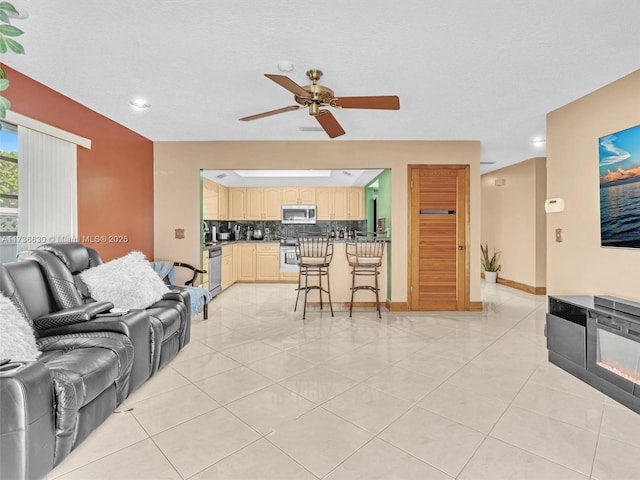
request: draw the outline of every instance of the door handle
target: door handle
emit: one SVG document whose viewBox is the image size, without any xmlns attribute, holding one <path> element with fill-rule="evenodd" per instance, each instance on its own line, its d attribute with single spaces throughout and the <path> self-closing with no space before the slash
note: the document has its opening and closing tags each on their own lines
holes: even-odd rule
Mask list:
<svg viewBox="0 0 640 480">
<path fill-rule="evenodd" d="M 466 250 L 466 247 L 463 245 L 459 245 L 458 248 L 458 250 L 462 251 Z"/>
</svg>

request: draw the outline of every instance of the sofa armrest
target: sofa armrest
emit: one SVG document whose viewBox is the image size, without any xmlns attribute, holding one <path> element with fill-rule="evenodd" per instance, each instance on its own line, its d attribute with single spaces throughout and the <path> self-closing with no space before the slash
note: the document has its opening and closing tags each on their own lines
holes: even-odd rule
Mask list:
<svg viewBox="0 0 640 480">
<path fill-rule="evenodd" d="M 134 347 L 134 359 L 130 381 L 130 393 L 138 388 L 149 378 L 151 371 L 151 329 L 149 316 L 145 310 L 133 310 L 127 314 L 115 317 L 97 317 L 85 322 L 63 325 L 39 331 L 40 338 L 59 335 L 70 335 L 78 333 L 107 331 L 120 333 L 126 335 L 131 341 Z"/>
<path fill-rule="evenodd" d="M 172 300 L 186 303 L 185 301 L 184 294 L 185 290 L 182 288 L 178 286 L 172 286 L 171 290 L 167 293 L 166 293 L 162 296 L 162 300 Z"/>
<path fill-rule="evenodd" d="M 105 312 L 115 307 L 112 302 L 94 302 L 70 308 L 47 314 L 38 318 L 34 319 L 34 324 L 40 335 L 41 330 L 88 321 L 96 317 L 97 314 Z"/>
<path fill-rule="evenodd" d="M 55 422 L 54 415 L 52 378 L 48 369 L 42 362 L 36 361 L 22 364 L 6 364 L 0 367 L 0 428 L 0 478 L 41 479 L 54 467 Z"/>
</svg>

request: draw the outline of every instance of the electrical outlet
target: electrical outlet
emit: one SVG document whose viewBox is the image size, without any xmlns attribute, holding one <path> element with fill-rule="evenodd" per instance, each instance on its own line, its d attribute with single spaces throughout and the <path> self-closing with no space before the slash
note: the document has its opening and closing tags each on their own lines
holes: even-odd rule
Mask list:
<svg viewBox="0 0 640 480">
<path fill-rule="evenodd" d="M 178 239 L 184 239 L 184 229 L 180 228 L 176 228 L 178 229 L 175 229 L 175 238 Z"/>
<path fill-rule="evenodd" d="M 561 228 L 557 228 L 556 230 L 555 228 L 555 241 L 558 242 L 558 243 L 563 241 L 562 236 L 562 230 Z"/>
</svg>

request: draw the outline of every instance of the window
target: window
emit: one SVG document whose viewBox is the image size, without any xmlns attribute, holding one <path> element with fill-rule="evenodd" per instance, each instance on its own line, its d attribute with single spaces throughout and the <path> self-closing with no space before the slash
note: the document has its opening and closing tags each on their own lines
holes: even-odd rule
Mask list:
<svg viewBox="0 0 640 480">
<path fill-rule="evenodd" d="M 18 142 L 17 127 L 5 122 L 0 122 L 0 262 L 5 262 L 15 260 L 17 252 L 18 205 Z"/>
</svg>

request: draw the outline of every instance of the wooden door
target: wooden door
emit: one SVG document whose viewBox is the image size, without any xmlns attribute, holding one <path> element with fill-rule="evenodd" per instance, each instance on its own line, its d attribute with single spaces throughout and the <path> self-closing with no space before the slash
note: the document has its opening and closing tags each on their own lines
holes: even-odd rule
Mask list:
<svg viewBox="0 0 640 480">
<path fill-rule="evenodd" d="M 467 247 L 468 203 L 468 166 L 460 166 L 424 165 L 426 166 L 409 166 L 410 210 L 410 267 L 409 310 L 463 310 L 468 308 L 468 260 Z"/>
</svg>

